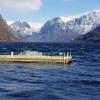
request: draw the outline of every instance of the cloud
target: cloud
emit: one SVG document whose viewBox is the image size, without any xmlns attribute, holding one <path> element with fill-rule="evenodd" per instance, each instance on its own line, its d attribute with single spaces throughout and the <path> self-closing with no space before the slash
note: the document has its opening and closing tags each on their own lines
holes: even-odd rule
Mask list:
<svg viewBox="0 0 100 100">
<path fill-rule="evenodd" d="M 42 0 L 0 0 L 0 9 L 4 9 L 17 10 L 21 11 L 28 10 L 36 10 L 40 9 L 40 8 L 42 5 Z"/>
<path fill-rule="evenodd" d="M 29 22 L 30 26 L 31 26 L 32 32 L 39 32 L 44 24 L 45 23 L 33 22 Z"/>
<path fill-rule="evenodd" d="M 7 21 L 7 24 L 10 25 L 15 21 Z"/>
<path fill-rule="evenodd" d="M 44 23 L 36 22 L 29 22 L 29 23 L 31 27 L 36 27 L 34 28 L 38 29 L 42 27 Z"/>
</svg>

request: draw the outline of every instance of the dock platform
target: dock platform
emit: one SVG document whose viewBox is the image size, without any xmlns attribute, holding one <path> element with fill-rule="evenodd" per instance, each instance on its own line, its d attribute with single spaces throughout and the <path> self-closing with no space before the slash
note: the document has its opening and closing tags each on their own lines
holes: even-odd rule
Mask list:
<svg viewBox="0 0 100 100">
<path fill-rule="evenodd" d="M 10 62 L 15 63 L 13 62 L 22 63 L 49 63 L 62 64 L 67 64 L 71 62 L 72 60 L 72 56 L 71 55 L 63 56 L 42 56 L 36 55 L 32 56 L 24 55 L 13 55 L 11 52 L 11 55 L 0 55 L 0 62 Z"/>
</svg>

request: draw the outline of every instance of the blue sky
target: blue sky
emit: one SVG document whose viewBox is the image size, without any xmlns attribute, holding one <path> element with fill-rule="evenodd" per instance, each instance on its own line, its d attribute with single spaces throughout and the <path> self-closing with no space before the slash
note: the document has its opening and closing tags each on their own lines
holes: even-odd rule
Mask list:
<svg viewBox="0 0 100 100">
<path fill-rule="evenodd" d="M 8 21 L 23 20 L 30 22 L 43 23 L 48 20 L 58 16 L 66 16 L 64 17 L 70 16 L 74 16 L 87 12 L 94 10 L 96 10 L 100 9 L 100 0 L 0 0 L 0 12 L 4 18 Z"/>
</svg>

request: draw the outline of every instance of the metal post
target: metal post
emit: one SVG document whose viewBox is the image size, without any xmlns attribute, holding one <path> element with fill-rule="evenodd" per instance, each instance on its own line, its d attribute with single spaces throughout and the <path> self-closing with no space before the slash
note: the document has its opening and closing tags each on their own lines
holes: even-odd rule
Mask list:
<svg viewBox="0 0 100 100">
<path fill-rule="evenodd" d="M 64 52 L 63 61 L 64 59 L 64 65 L 65 63 L 65 54 Z"/>
<path fill-rule="evenodd" d="M 67 52 L 67 59 L 69 56 L 69 52 Z"/>
<path fill-rule="evenodd" d="M 13 52 L 11 52 L 11 58 L 13 58 Z"/>
<path fill-rule="evenodd" d="M 71 52 L 70 53 L 70 57 L 72 57 Z"/>
</svg>

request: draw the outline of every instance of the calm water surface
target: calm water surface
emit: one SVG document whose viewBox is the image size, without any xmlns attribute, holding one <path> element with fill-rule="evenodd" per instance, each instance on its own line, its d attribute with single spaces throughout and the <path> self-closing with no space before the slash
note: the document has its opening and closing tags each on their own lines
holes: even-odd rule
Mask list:
<svg viewBox="0 0 100 100">
<path fill-rule="evenodd" d="M 69 65 L 63 65 L 37 64 L 16 64 L 0 63 L 0 100 L 100 100 L 100 44 L 83 44 L 85 43 L 77 44 L 72 44 L 74 43 L 68 44 L 53 44 L 27 43 L 0 43 L 0 54 L 10 54 L 10 51 L 14 51 L 14 54 L 17 54 L 26 50 L 40 51 L 46 54 L 55 55 L 56 55 L 60 52 L 64 52 L 71 51 L 73 56 L 73 61 L 74 62 Z"/>
</svg>

